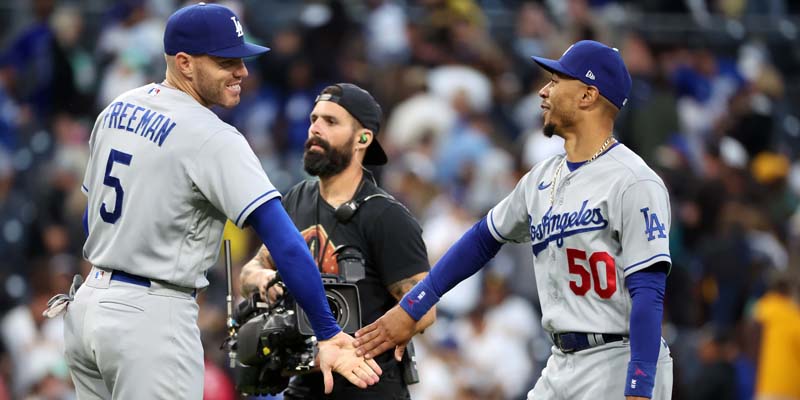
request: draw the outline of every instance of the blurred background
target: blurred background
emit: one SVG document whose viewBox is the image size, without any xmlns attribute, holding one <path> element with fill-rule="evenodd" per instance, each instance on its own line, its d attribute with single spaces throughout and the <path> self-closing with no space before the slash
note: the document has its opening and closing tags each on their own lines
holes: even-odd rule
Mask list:
<svg viewBox="0 0 800 400">
<path fill-rule="evenodd" d="M 406 204 L 421 224 L 432 264 L 456 239 L 510 191 L 518 179 L 538 161 L 563 151 L 561 139 L 542 136 L 538 90 L 548 79 L 528 57 L 535 55 L 557 58 L 574 40 L 595 39 L 619 48 L 634 80 L 631 98 L 617 120 L 615 136 L 642 156 L 665 180 L 672 198 L 671 248 L 673 264 L 667 287 L 663 333 L 674 355 L 674 399 L 749 399 L 776 394 L 800 400 L 800 260 L 800 3 L 790 0 L 538 0 L 366 0 L 314 1 L 246 0 L 221 2 L 242 17 L 247 39 L 273 48 L 269 54 L 247 61 L 249 72 L 238 108 L 214 111 L 245 134 L 274 184 L 283 192 L 303 178 L 302 152 L 314 97 L 326 85 L 344 80 L 371 90 L 383 107 L 386 116 L 379 139 L 389 154 L 389 165 L 374 171 L 382 186 Z M 62 319 L 44 320 L 40 314 L 51 295 L 67 291 L 72 275 L 90 268 L 80 255 L 84 237 L 80 222 L 86 201 L 79 189 L 87 160 L 87 140 L 96 115 L 109 101 L 125 90 L 164 79 L 162 34 L 166 18 L 184 3 L 172 0 L 2 0 L 0 8 L 0 399 L 74 399 L 63 356 Z M 550 352 L 550 341 L 542 331 L 529 245 L 506 245 L 484 271 L 455 288 L 440 302 L 438 323 L 416 339 L 421 382 L 411 387 L 415 399 L 523 399 L 539 375 Z M 221 344 L 225 334 L 224 273 L 221 263 L 208 274 L 212 284 L 198 299 L 206 362 L 206 399 L 237 399 Z M 236 270 L 254 254 L 258 243 L 253 232 L 230 228 L 225 236 L 233 241 Z"/>
</svg>

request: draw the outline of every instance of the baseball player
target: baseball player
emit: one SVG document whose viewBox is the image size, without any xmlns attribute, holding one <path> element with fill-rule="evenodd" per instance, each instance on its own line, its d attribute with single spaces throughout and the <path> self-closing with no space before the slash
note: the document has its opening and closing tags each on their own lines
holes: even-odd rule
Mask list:
<svg viewBox="0 0 800 400">
<path fill-rule="evenodd" d="M 328 393 L 332 388 L 331 368 L 362 388 L 376 382 L 380 369 L 374 361 L 355 356 L 351 338 L 337 326 L 326 300 L 319 274 L 304 241 L 281 206 L 279 195 L 241 133 L 223 122 L 209 109 L 213 104 L 231 108 L 240 102 L 241 84 L 248 74 L 242 58 L 262 54 L 269 49 L 245 42 L 239 18 L 226 7 L 201 3 L 177 10 L 167 21 L 164 40 L 167 65 L 166 80 L 128 91 L 117 98 L 98 115 L 90 140 L 90 158 L 82 188 L 89 198 L 85 223 L 88 233 L 83 255 L 94 267 L 69 306 L 65 318 L 66 357 L 79 399 L 201 399 L 203 391 L 203 350 L 197 325 L 198 305 L 195 301 L 197 290 L 209 285 L 205 273 L 217 260 L 224 223 L 230 218 L 238 226 L 251 225 L 277 260 L 282 257 L 280 273 L 309 316 L 319 342 L 319 356 Z"/>
<path fill-rule="evenodd" d="M 545 134 L 564 137 L 566 154 L 555 156 L 538 164 L 522 178 L 513 191 L 449 249 L 427 277 L 406 294 L 400 303 L 371 325 L 356 332 L 358 350 L 369 356 L 406 342 L 413 333 L 415 321 L 454 285 L 479 270 L 507 242 L 530 242 L 542 310 L 542 324 L 553 340 L 552 355 L 527 399 L 667 399 L 671 398 L 672 363 L 666 343 L 660 337 L 665 280 L 671 264 L 668 242 L 670 211 L 668 193 L 662 181 L 639 157 L 612 136 L 614 118 L 626 102 L 632 80 L 617 50 L 594 41 L 580 41 L 569 47 L 558 61 L 533 57 L 552 77 L 541 90 Z"/>
</svg>

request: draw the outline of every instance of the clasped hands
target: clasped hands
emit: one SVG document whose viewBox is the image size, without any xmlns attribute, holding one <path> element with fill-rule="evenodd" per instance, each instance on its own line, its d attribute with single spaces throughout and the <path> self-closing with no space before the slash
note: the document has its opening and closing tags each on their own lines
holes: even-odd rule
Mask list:
<svg viewBox="0 0 800 400">
<path fill-rule="evenodd" d="M 333 380 L 332 371 L 337 372 L 358 387 L 363 389 L 378 382 L 382 371 L 380 367 L 373 359 L 369 359 L 356 352 L 354 338 L 345 332 L 340 332 L 331 338 L 318 342 L 318 364 L 323 376 L 325 394 L 331 393 L 333 388 Z M 258 287 L 262 299 L 272 302 L 282 294 L 283 290 L 278 286 L 273 286 L 267 289 L 267 285 L 274 275 L 274 271 L 264 269 Z"/>
</svg>

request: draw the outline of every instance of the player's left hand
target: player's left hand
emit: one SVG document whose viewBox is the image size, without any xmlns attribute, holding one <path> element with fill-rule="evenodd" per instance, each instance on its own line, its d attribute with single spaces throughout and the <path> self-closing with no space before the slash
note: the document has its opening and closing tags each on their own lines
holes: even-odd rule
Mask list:
<svg viewBox="0 0 800 400">
<path fill-rule="evenodd" d="M 406 345 L 416 332 L 416 322 L 398 305 L 396 305 L 374 322 L 367 326 L 362 328 L 356 332 L 356 340 L 354 344 L 357 348 L 356 355 L 364 355 L 365 358 L 369 359 L 381 354 L 391 348 L 395 348 L 395 357 L 399 362 L 402 357 Z"/>
<path fill-rule="evenodd" d="M 374 360 L 367 360 L 360 356 L 356 355 L 352 337 L 344 332 L 340 332 L 328 340 L 318 342 L 318 357 L 320 368 L 323 374 L 324 382 L 324 390 L 326 394 L 331 394 L 333 387 L 333 377 L 331 371 L 335 371 L 344 377 L 353 384 L 363 389 L 378 382 L 381 369 Z"/>
<path fill-rule="evenodd" d="M 646 397 L 632 396 L 625 396 L 626 398 L 626 400 L 651 400 L 647 398 Z"/>
</svg>

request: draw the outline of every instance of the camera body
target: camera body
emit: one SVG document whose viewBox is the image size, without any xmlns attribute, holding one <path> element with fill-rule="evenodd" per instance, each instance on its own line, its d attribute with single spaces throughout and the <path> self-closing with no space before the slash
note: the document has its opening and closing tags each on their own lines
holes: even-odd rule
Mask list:
<svg viewBox="0 0 800 400">
<path fill-rule="evenodd" d="M 307 315 L 284 287 L 284 295 L 271 304 L 262 301 L 258 292 L 238 305 L 235 320 L 235 327 L 231 335 L 223 345 L 235 352 L 237 358 L 234 365 L 236 389 L 243 394 L 250 395 L 277 394 L 287 387 L 291 376 L 308 372 L 314 368 L 317 351 L 317 341 Z M 323 285 L 331 310 L 339 325 L 346 332 L 352 334 L 361 327 L 361 308 L 357 282 L 365 277 L 365 264 L 363 256 L 358 249 L 352 246 L 341 246 L 336 252 L 339 269 L 339 275 L 323 275 Z M 283 286 L 278 274 L 270 284 Z"/>
</svg>

